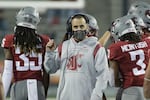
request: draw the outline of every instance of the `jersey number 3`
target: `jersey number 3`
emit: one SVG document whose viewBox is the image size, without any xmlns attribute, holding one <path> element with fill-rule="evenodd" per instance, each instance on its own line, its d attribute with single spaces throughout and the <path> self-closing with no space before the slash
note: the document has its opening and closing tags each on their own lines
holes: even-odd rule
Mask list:
<svg viewBox="0 0 150 100">
<path fill-rule="evenodd" d="M 137 50 L 135 51 L 129 52 L 131 59 L 131 61 L 137 61 L 136 63 L 137 65 L 141 67 L 141 69 L 135 68 L 132 69 L 134 75 L 136 76 L 145 74 L 145 72 L 146 64 L 144 62 L 145 58 L 143 50 Z M 139 56 L 139 59 L 137 60 L 137 57 L 135 56 Z"/>
</svg>

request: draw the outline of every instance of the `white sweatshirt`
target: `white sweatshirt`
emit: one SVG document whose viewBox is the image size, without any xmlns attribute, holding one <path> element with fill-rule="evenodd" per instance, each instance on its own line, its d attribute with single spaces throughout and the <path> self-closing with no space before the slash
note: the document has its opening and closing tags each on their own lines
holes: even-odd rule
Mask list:
<svg viewBox="0 0 150 100">
<path fill-rule="evenodd" d="M 108 75 L 108 63 L 105 48 L 100 46 L 100 48 L 98 48 L 96 53 L 94 55 L 94 51 L 97 45 L 99 45 L 99 42 L 98 42 L 96 37 L 89 37 L 80 42 L 76 43 L 73 38 L 64 42 L 63 42 L 62 46 L 61 53 L 59 52 L 58 48 L 54 51 L 50 51 L 45 53 L 45 59 L 44 63 L 46 71 L 50 73 L 55 73 L 59 68 L 60 70 L 60 81 L 57 92 L 57 100 L 101 100 L 102 98 L 102 91 L 107 87 Z"/>
</svg>

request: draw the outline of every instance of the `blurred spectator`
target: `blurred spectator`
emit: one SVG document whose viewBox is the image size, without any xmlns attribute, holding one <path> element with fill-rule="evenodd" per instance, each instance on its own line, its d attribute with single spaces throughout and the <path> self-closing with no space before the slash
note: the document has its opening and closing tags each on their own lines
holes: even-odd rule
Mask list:
<svg viewBox="0 0 150 100">
<path fill-rule="evenodd" d="M 52 9 L 48 10 L 47 14 L 48 12 L 48 24 L 52 25 L 51 24 L 53 25 L 58 24 L 60 23 L 61 11 L 60 9 Z"/>
<path fill-rule="evenodd" d="M 6 19 L 5 18 L 4 13 L 5 13 L 4 9 L 0 9 L 0 39 L 2 39 L 7 32 L 8 28 L 8 23 Z"/>
<path fill-rule="evenodd" d="M 0 9 L 0 45 L 2 41 L 3 36 L 4 37 L 8 30 L 8 26 L 9 28 L 8 24 L 7 20 L 6 20 L 4 15 L 5 11 L 4 9 Z M 0 53 L 1 55 L 0 60 L 4 55 L 2 48 L 0 48 Z"/>
<path fill-rule="evenodd" d="M 72 15 L 76 13 L 78 13 L 82 10 L 78 9 L 50 9 L 47 11 L 48 17 L 48 24 L 53 25 L 64 23 L 67 18 Z M 49 0 L 52 1 L 78 1 L 76 0 Z"/>
</svg>

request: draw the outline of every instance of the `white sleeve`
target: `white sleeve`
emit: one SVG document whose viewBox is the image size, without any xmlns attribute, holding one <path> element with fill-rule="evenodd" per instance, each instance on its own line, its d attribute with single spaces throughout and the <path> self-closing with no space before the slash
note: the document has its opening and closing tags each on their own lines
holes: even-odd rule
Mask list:
<svg viewBox="0 0 150 100">
<path fill-rule="evenodd" d="M 103 90 L 107 87 L 109 76 L 108 62 L 105 49 L 104 47 L 101 47 L 98 51 L 95 57 L 95 66 L 97 73 L 95 88 L 94 88 L 92 93 L 91 96 L 91 100 L 102 100 Z"/>
<path fill-rule="evenodd" d="M 2 76 L 2 81 L 4 88 L 4 92 L 6 98 L 6 96 L 10 86 L 13 74 L 13 61 L 11 60 L 5 60 L 4 63 L 4 70 Z"/>
<path fill-rule="evenodd" d="M 44 66 L 45 69 L 47 73 L 55 73 L 59 68 L 60 64 L 60 60 L 57 48 L 55 51 L 48 51 L 45 53 Z"/>
</svg>

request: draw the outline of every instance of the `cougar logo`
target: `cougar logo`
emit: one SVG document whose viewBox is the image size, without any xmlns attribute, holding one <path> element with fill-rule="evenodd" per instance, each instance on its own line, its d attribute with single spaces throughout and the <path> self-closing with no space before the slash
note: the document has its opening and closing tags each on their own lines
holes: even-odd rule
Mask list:
<svg viewBox="0 0 150 100">
<path fill-rule="evenodd" d="M 78 54 L 69 58 L 69 61 L 67 65 L 67 69 L 72 70 L 76 70 L 76 69 L 81 67 L 83 65 L 78 63 L 79 58 L 82 58 L 83 54 Z"/>
</svg>

